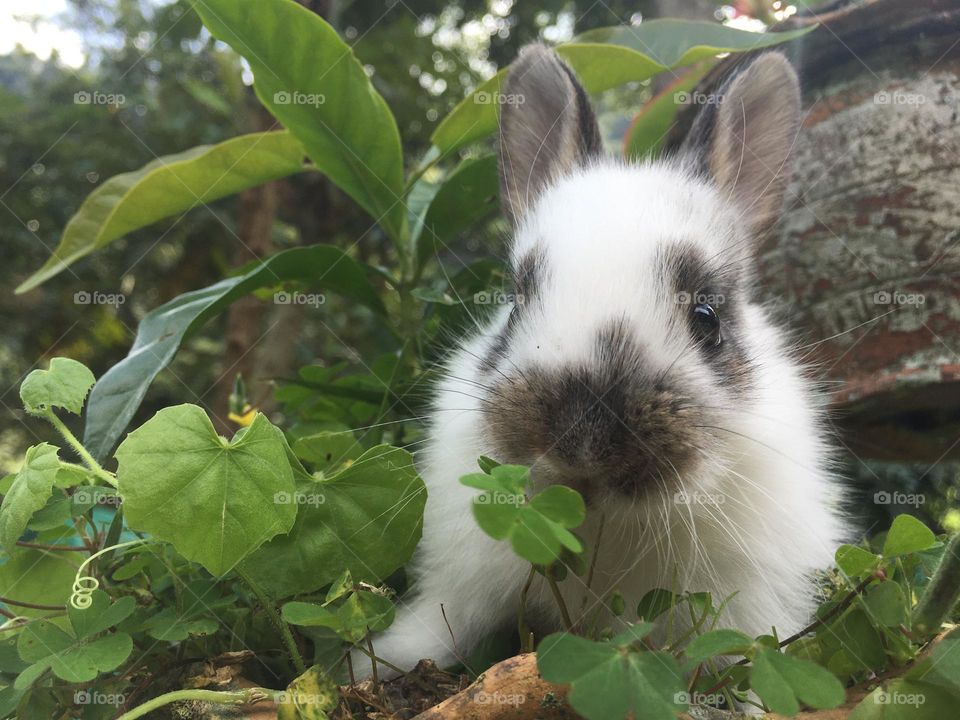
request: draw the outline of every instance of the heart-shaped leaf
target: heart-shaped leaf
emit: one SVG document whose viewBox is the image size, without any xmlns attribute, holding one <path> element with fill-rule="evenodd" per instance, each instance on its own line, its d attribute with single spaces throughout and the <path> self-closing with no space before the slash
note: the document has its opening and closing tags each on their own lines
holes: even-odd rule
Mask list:
<svg viewBox="0 0 960 720">
<path fill-rule="evenodd" d="M 589 720 L 618 720 L 629 717 L 657 720 L 673 720 L 678 712 L 686 707 L 683 675 L 673 657 L 669 653 L 639 650 L 631 646 L 597 642 L 559 632 L 544 639 L 537 650 L 537 664 L 542 677 L 551 682 L 570 685 L 568 700 L 575 710 Z"/>
<path fill-rule="evenodd" d="M 856 578 L 874 570 L 880 562 L 881 557 L 870 552 L 861 547 L 846 544 L 840 546 L 835 553 L 835 560 L 841 571 L 849 577 Z"/>
<path fill-rule="evenodd" d="M 713 657 L 724 655 L 741 655 L 753 646 L 753 639 L 742 632 L 730 629 L 719 629 L 706 632 L 694 638 L 687 646 L 684 651 L 687 656 L 691 661 L 699 663 Z"/>
<path fill-rule="evenodd" d="M 750 675 L 752 688 L 772 711 L 786 715 L 792 715 L 798 712 L 800 702 L 817 709 L 827 709 L 839 706 L 845 699 L 845 692 L 842 684 L 831 672 L 809 661 L 783 654 L 776 650 L 767 648 L 759 651 L 754 657 Z"/>
<path fill-rule="evenodd" d="M 473 513 L 478 525 L 493 539 L 509 541 L 513 549 L 518 555 L 534 564 L 547 565 L 559 559 L 564 548 L 574 553 L 582 552 L 582 543 L 568 530 L 580 525 L 585 518 L 585 506 L 579 493 L 565 486 L 557 485 L 550 486 L 527 501 L 523 491 L 529 482 L 529 468 L 515 465 L 501 465 L 491 469 L 490 474 L 473 473 L 462 477 L 460 482 L 466 486 L 485 491 L 474 499 Z"/>
<path fill-rule="evenodd" d="M 933 547 L 937 542 L 934 533 L 919 520 L 908 514 L 901 514 L 895 518 L 887 534 L 882 551 L 884 557 L 890 558 L 921 551 Z"/>
<path fill-rule="evenodd" d="M 27 450 L 23 465 L 15 477 L 9 491 L 4 495 L 0 511 L 0 543 L 11 553 L 35 513 L 44 508 L 52 494 L 60 467 L 57 448 L 47 443 L 42 443 Z"/>
<path fill-rule="evenodd" d="M 32 414 L 40 414 L 49 408 L 59 407 L 75 414 L 81 414 L 86 396 L 95 382 L 95 378 L 90 370 L 81 363 L 68 358 L 57 357 L 52 359 L 48 370 L 37 369 L 31 372 L 21 384 L 20 395 L 25 409 Z"/>
<path fill-rule="evenodd" d="M 300 504 L 292 531 L 270 541 L 243 563 L 244 570 L 257 577 L 261 585 L 275 598 L 315 591 L 337 580 L 348 569 L 357 581 L 378 582 L 409 560 L 421 536 L 423 511 L 427 491 L 415 468 L 412 456 L 404 450 L 383 445 L 368 450 L 349 466 L 319 482 L 302 482 L 288 500 Z"/>
<path fill-rule="evenodd" d="M 78 260 L 139 228 L 251 187 L 308 169 L 303 146 L 288 131 L 245 134 L 213 146 L 199 146 L 178 154 L 158 158 L 138 170 L 111 177 L 91 193 L 68 223 L 59 244 L 45 264 L 17 288 L 17 293 L 27 292 L 54 276 Z"/>
<path fill-rule="evenodd" d="M 276 499 L 294 492 L 294 478 L 282 432 L 260 414 L 230 441 L 218 435 L 204 410 L 194 405 L 182 405 L 164 409 L 126 438 L 117 451 L 119 492 L 123 498 L 125 517 L 131 527 L 171 543 L 185 558 L 201 564 L 212 574 L 219 577 L 232 569 L 237 563 L 275 535 L 289 531 L 297 514 L 296 506 Z"/>
</svg>

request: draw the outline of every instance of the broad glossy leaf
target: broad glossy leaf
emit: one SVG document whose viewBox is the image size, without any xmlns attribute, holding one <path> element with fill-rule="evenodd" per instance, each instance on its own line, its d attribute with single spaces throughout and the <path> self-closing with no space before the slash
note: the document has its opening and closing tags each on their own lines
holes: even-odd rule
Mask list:
<svg viewBox="0 0 960 720">
<path fill-rule="evenodd" d="M 162 410 L 126 438 L 117 451 L 119 492 L 123 498 L 125 517 L 130 526 L 172 544 L 186 559 L 202 564 L 214 576 L 224 575 L 267 540 L 290 529 L 298 512 L 295 506 L 277 499 L 294 491 L 294 478 L 282 432 L 259 413 L 250 426 L 237 433 L 230 442 L 217 434 L 205 411 L 194 405 L 181 405 Z"/>
<path fill-rule="evenodd" d="M 47 443 L 42 443 L 27 450 L 23 465 L 17 474 L 9 491 L 4 495 L 0 511 L 0 541 L 6 549 L 8 553 L 12 553 L 18 541 L 35 513 L 44 508 L 52 493 L 60 466 L 57 448 Z"/>
<path fill-rule="evenodd" d="M 685 689 L 683 676 L 673 657 L 667 653 L 627 649 L 612 643 L 601 643 L 562 633 L 546 637 L 537 649 L 537 664 L 541 675 L 550 682 L 570 685 L 568 700 L 575 710 L 589 720 L 619 720 L 630 716 L 647 720 L 671 720 L 686 706 L 681 700 Z"/>
<path fill-rule="evenodd" d="M 84 444 L 96 458 L 105 459 L 136 411 L 154 377 L 172 360 L 185 336 L 195 331 L 234 301 L 260 288 L 286 281 L 298 281 L 334 292 L 370 308 L 379 314 L 384 312 L 383 305 L 362 267 L 338 248 L 324 245 L 290 249 L 276 254 L 254 265 L 240 275 L 228 278 L 208 287 L 183 294 L 148 313 L 140 323 L 134 343 L 127 357 L 104 374 L 93 388 L 88 405 Z"/>
<path fill-rule="evenodd" d="M 895 518 L 887 534 L 882 551 L 884 557 L 889 558 L 917 552 L 931 548 L 937 543 L 934 533 L 915 517 L 907 514 L 901 514 Z"/>
<path fill-rule="evenodd" d="M 349 466 L 321 481 L 301 483 L 296 490 L 303 499 L 292 530 L 266 544 L 243 563 L 244 570 L 257 577 L 267 592 L 276 598 L 315 591 L 335 581 L 348 569 L 357 581 L 378 582 L 409 560 L 421 536 L 423 510 L 426 498 L 426 489 L 414 466 L 412 456 L 404 450 L 382 445 L 370 449 Z"/>
<path fill-rule="evenodd" d="M 32 414 L 37 414 L 48 408 L 62 408 L 74 414 L 80 414 L 87 394 L 95 383 L 95 378 L 90 370 L 80 362 L 64 357 L 57 357 L 52 359 L 48 370 L 38 369 L 31 372 L 21 384 L 20 395 L 25 409 Z"/>
<path fill-rule="evenodd" d="M 401 235 L 405 217 L 401 197 L 403 190 L 403 161 L 398 129 L 391 111 L 373 85 L 352 50 L 320 16 L 290 0 L 204 0 L 194 5 L 209 30 L 249 62 L 255 77 L 255 89 L 259 99 L 283 125 L 301 140 L 310 158 L 320 170 L 369 212 L 396 241 Z"/>
<path fill-rule="evenodd" d="M 617 26 L 590 31 L 555 49 L 571 66 L 588 92 L 596 93 L 633 81 L 646 80 L 667 69 L 686 65 L 727 52 L 747 51 L 767 47 L 799 37 L 813 28 L 781 33 L 754 33 L 731 28 L 715 23 L 675 20 L 652 20 L 635 27 Z M 506 70 L 502 70 L 455 107 L 438 126 L 431 137 L 433 144 L 446 154 L 486 136 L 496 130 L 499 107 L 503 103 L 524 101 L 502 95 L 501 85 L 506 76 Z"/>
<path fill-rule="evenodd" d="M 787 655 L 772 649 L 763 649 L 755 655 L 751 671 L 751 687 L 772 711 L 787 715 L 793 715 L 798 711 L 800 702 L 817 709 L 827 709 L 837 707 L 845 701 L 845 692 L 843 686 L 831 672 L 811 662 Z"/>
<path fill-rule="evenodd" d="M 684 72 L 648 102 L 634 118 L 624 136 L 624 155 L 630 158 L 640 158 L 656 155 L 668 133 L 672 128 L 676 117 L 682 107 L 692 102 L 701 102 L 712 101 L 711 98 L 701 98 L 693 92 L 698 84 L 714 65 L 713 61 L 706 61 Z"/>
<path fill-rule="evenodd" d="M 90 194 L 67 225 L 59 244 L 45 264 L 16 289 L 18 294 L 33 289 L 87 255 L 142 227 L 254 186 L 308 169 L 304 148 L 298 140 L 286 131 L 245 134 L 216 145 L 199 146 L 183 152 L 158 158 L 138 170 L 110 178 Z"/>
<path fill-rule="evenodd" d="M 497 211 L 499 207 L 498 195 L 499 183 L 496 156 L 491 154 L 465 160 L 440 183 L 435 185 L 422 181 L 416 184 L 409 197 L 408 207 L 410 211 L 411 237 L 418 260 L 421 264 L 461 233 Z"/>
</svg>

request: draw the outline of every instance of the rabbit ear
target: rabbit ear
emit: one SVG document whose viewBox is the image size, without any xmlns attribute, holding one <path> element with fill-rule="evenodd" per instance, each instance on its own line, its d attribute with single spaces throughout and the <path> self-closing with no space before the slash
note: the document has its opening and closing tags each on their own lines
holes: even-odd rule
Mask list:
<svg viewBox="0 0 960 720">
<path fill-rule="evenodd" d="M 511 67 L 501 93 L 496 99 L 500 105 L 500 178 L 502 206 L 515 225 L 551 182 L 602 151 L 601 139 L 595 116 L 586 93 L 569 67 L 551 50 L 544 45 L 534 44 L 525 47 Z"/>
<path fill-rule="evenodd" d="M 720 188 L 736 204 L 754 232 L 762 230 L 775 220 L 782 209 L 783 201 L 790 175 L 790 155 L 800 127 L 800 96 L 797 75 L 785 57 L 779 53 L 762 54 L 723 88 L 713 119 L 713 127 L 706 155 L 702 160 Z M 691 131 L 692 141 L 703 140 L 703 130 L 695 126 Z M 702 115 L 707 118 L 711 113 L 707 112 Z"/>
</svg>

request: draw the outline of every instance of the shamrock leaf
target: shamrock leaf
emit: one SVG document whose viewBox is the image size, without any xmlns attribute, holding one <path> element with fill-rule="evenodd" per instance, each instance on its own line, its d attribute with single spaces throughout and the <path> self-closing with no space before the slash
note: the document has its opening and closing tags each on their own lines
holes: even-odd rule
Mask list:
<svg viewBox="0 0 960 720">
<path fill-rule="evenodd" d="M 636 632 L 628 631 L 605 643 L 563 633 L 553 634 L 544 639 L 537 650 L 538 669 L 543 677 L 550 682 L 570 685 L 568 700 L 575 710 L 589 720 L 615 720 L 628 717 L 641 717 L 647 720 L 673 720 L 685 706 L 685 686 L 683 676 L 673 657 L 667 653 L 638 649 L 634 641 L 652 626 L 646 625 Z"/>
<path fill-rule="evenodd" d="M 785 715 L 793 715 L 798 712 L 800 702 L 817 709 L 827 709 L 837 707 L 845 701 L 845 692 L 843 686 L 831 672 L 809 661 L 783 654 L 774 649 L 763 648 L 754 656 L 750 675 L 752 688 L 772 711 Z"/>
<path fill-rule="evenodd" d="M 564 548 L 574 553 L 582 552 L 582 543 L 568 530 L 580 525 L 585 517 L 585 505 L 579 493 L 563 485 L 551 485 L 527 501 L 524 491 L 529 483 L 529 468 L 515 465 L 500 465 L 490 468 L 490 473 L 475 473 L 461 477 L 460 483 L 485 492 L 475 498 L 473 510 L 478 525 L 491 537 L 498 540 L 507 540 L 518 555 L 534 564 L 547 565 L 559 559 Z"/>
<path fill-rule="evenodd" d="M 171 543 L 185 558 L 201 564 L 212 574 L 219 577 L 275 535 L 289 531 L 298 512 L 295 505 L 281 501 L 294 491 L 294 478 L 283 433 L 260 414 L 229 441 L 218 435 L 205 412 L 194 404 L 166 408 L 126 438 L 117 451 L 119 488 L 127 521 L 131 527 Z"/>
<path fill-rule="evenodd" d="M 846 544 L 840 546 L 835 553 L 835 560 L 840 570 L 849 577 L 859 577 L 875 570 L 880 561 L 881 557 L 870 552 L 861 547 Z"/>
<path fill-rule="evenodd" d="M 68 358 L 58 357 L 52 359 L 48 370 L 37 369 L 31 372 L 21 384 L 20 395 L 25 408 L 30 414 L 41 414 L 47 409 L 58 407 L 79 415 L 82 410 L 85 399 L 90 389 L 95 384 L 95 378 L 89 369 L 82 364 Z"/>
<path fill-rule="evenodd" d="M 684 652 L 691 661 L 699 663 L 713 657 L 724 655 L 742 655 L 753 646 L 753 639 L 739 631 L 728 629 L 720 629 L 706 632 L 694 638 L 687 646 Z"/>
<path fill-rule="evenodd" d="M 917 552 L 928 549 L 937 544 L 936 538 L 932 531 L 916 518 L 907 514 L 900 514 L 894 520 L 885 539 L 882 553 L 885 558 L 890 558 Z"/>
<path fill-rule="evenodd" d="M 14 684 L 17 689 L 26 689 L 49 668 L 60 679 L 72 683 L 87 682 L 96 678 L 100 673 L 114 670 L 128 658 L 133 648 L 131 636 L 123 632 L 101 635 L 103 631 L 125 619 L 133 612 L 135 603 L 129 596 L 112 604 L 106 593 L 98 590 L 93 593 L 91 606 L 84 609 L 69 608 L 68 613 L 72 634 L 46 620 L 38 620 L 27 625 L 20 634 L 18 641 L 18 651 L 22 660 L 32 664 L 19 675 Z"/>
</svg>

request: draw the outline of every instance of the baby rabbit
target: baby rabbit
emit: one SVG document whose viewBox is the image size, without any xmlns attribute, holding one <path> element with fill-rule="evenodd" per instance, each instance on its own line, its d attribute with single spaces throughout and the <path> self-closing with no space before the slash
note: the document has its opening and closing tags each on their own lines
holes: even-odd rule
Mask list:
<svg viewBox="0 0 960 720">
<path fill-rule="evenodd" d="M 614 588 L 626 597 L 629 618 L 643 594 L 655 587 L 712 592 L 716 603 L 737 592 L 726 610 L 725 624 L 757 635 L 776 627 L 783 637 L 808 621 L 814 606 L 812 572 L 828 566 L 845 532 L 818 395 L 779 330 L 754 298 L 752 266 L 760 232 L 777 217 L 783 201 L 791 145 L 799 129 L 800 108 L 797 77 L 782 54 L 764 53 L 727 83 L 716 103 L 705 107 L 678 157 L 633 164 L 604 156 L 595 115 L 573 72 L 548 48 L 535 44 L 524 49 L 505 80 L 499 139 L 502 204 L 513 225 L 510 259 L 517 299 L 452 354 L 437 393 L 427 446 L 417 460 L 429 491 L 411 595 L 401 599 L 394 625 L 372 641 L 377 655 L 405 670 L 427 657 L 446 667 L 463 658 L 491 631 L 514 624 L 529 565 L 479 529 L 470 511 L 477 492 L 458 483 L 459 476 L 476 471 L 478 455 L 531 466 L 534 492 L 556 482 L 570 485 L 585 497 L 589 518 L 577 531 L 586 541 L 588 559 L 604 522 L 593 586 L 570 572 L 559 588 L 576 621 L 584 604 L 589 618 Z M 528 613 L 547 631 L 561 629 L 557 606 L 548 588 L 535 583 L 528 595 Z M 355 671 L 370 672 L 367 658 L 354 654 Z M 622 621 L 608 615 L 601 626 Z"/>
</svg>

